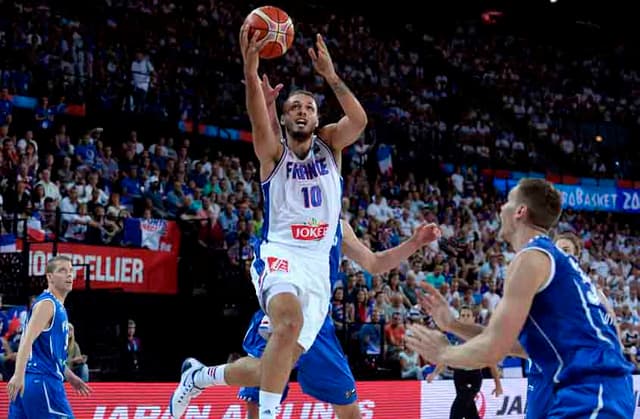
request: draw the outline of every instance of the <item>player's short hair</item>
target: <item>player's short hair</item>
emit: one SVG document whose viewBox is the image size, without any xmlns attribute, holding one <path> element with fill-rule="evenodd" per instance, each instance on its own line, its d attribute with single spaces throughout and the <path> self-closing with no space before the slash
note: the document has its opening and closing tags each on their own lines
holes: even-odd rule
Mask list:
<svg viewBox="0 0 640 419">
<path fill-rule="evenodd" d="M 72 263 L 72 259 L 66 256 L 59 255 L 52 258 L 48 261 L 46 268 L 46 273 L 53 273 L 55 272 L 58 265 L 58 264 L 66 262 Z"/>
<path fill-rule="evenodd" d="M 571 232 L 566 232 L 558 234 L 557 234 L 554 239 L 554 243 L 562 239 L 570 241 L 574 246 L 576 249 L 576 251 L 579 255 L 582 249 L 582 242 L 579 237 L 575 234 Z"/>
<path fill-rule="evenodd" d="M 462 305 L 459 309 L 459 313 L 460 312 L 464 310 L 467 310 L 473 312 L 473 308 L 472 310 L 471 306 L 464 304 L 466 305 Z"/>
<path fill-rule="evenodd" d="M 562 197 L 559 191 L 555 189 L 552 183 L 544 179 L 532 178 L 524 178 L 518 182 L 518 193 L 517 200 L 527 206 L 529 221 L 534 225 L 549 230 L 557 223 L 561 213 Z"/>
<path fill-rule="evenodd" d="M 311 97 L 315 102 L 316 100 L 315 95 L 311 92 L 307 90 L 299 89 L 293 91 L 288 95 L 287 100 L 296 95 L 305 95 Z"/>
</svg>

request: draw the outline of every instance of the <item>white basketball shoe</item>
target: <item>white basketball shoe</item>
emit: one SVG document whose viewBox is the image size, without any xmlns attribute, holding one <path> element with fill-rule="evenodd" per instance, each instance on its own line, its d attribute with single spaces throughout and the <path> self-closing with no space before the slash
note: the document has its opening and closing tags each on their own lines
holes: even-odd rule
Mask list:
<svg viewBox="0 0 640 419">
<path fill-rule="evenodd" d="M 179 384 L 173 393 L 170 400 L 170 413 L 173 419 L 177 419 L 181 418 L 188 406 L 191 400 L 199 395 L 203 390 L 203 389 L 196 387 L 194 381 L 196 373 L 206 366 L 194 358 L 188 358 L 184 360 L 181 369 L 181 379 Z"/>
</svg>

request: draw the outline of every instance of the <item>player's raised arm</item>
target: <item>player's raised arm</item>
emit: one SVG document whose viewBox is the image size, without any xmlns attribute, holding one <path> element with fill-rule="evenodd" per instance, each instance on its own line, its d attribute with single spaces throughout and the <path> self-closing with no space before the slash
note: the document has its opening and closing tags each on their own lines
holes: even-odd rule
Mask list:
<svg viewBox="0 0 640 419">
<path fill-rule="evenodd" d="M 348 223 L 341 221 L 343 232 L 343 251 L 346 256 L 356 262 L 371 274 L 376 274 L 386 272 L 397 267 L 402 261 L 408 258 L 414 253 L 422 247 L 433 241 L 438 239 L 441 235 L 439 227 L 435 224 L 423 224 L 417 228 L 411 238 L 397 246 L 381 252 L 373 252 L 362 243 L 356 236 L 352 228 Z"/>
<path fill-rule="evenodd" d="M 44 299 L 36 304 L 33 308 L 32 314 L 27 324 L 26 329 L 20 342 L 16 361 L 14 374 L 8 384 L 8 392 L 11 400 L 14 400 L 17 395 L 24 393 L 24 381 L 27 362 L 32 351 L 33 344 L 37 337 L 50 325 L 53 318 L 54 310 L 54 303 L 50 300 Z"/>
<path fill-rule="evenodd" d="M 253 143 L 255 152 L 261 164 L 261 179 L 265 179 L 271 172 L 282 151 L 282 146 L 279 139 L 274 133 L 260 79 L 258 75 L 259 53 L 267 38 L 258 42 L 259 30 L 255 30 L 253 36 L 249 40 L 249 25 L 243 25 L 240 34 L 240 43 L 244 65 L 244 73 L 247 111 L 252 127 Z"/>
<path fill-rule="evenodd" d="M 277 84 L 275 87 L 272 87 L 267 75 L 263 73 L 261 84 L 264 97 L 268 112 L 268 117 L 271 123 L 272 131 L 279 141 L 283 136 L 282 129 L 277 112 L 276 104 L 276 100 L 283 87 L 282 83 Z"/>
<path fill-rule="evenodd" d="M 313 63 L 315 70 L 325 79 L 332 89 L 338 100 L 342 108 L 345 115 L 335 124 L 330 124 L 322 128 L 319 136 L 329 143 L 334 151 L 339 151 L 348 146 L 354 143 L 367 126 L 367 116 L 364 109 L 356 97 L 336 73 L 334 66 L 327 47 L 321 35 L 317 34 L 316 45 L 317 51 L 312 48 L 308 51 Z"/>
<path fill-rule="evenodd" d="M 527 251 L 516 257 L 509 267 L 504 289 L 504 296 L 498 305 L 488 325 L 480 334 L 460 346 L 450 346 L 447 340 L 441 333 L 421 327 L 410 327 L 411 332 L 407 336 L 407 344 L 431 362 L 440 363 L 458 368 L 471 368 L 475 369 L 495 365 L 508 354 L 515 343 L 528 315 L 534 296 L 544 282 L 548 280 L 551 267 L 551 261 L 548 256 L 538 251 Z"/>
</svg>

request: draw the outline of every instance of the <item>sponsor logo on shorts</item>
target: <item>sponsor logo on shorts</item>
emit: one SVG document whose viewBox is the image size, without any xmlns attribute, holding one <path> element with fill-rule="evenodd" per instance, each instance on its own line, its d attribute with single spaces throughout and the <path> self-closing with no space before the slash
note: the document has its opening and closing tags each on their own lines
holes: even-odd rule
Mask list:
<svg viewBox="0 0 640 419">
<path fill-rule="evenodd" d="M 269 269 L 270 272 L 289 272 L 288 262 L 287 260 L 274 257 L 267 257 L 267 262 Z"/>
<path fill-rule="evenodd" d="M 345 399 L 349 399 L 353 396 L 355 395 L 356 391 L 355 387 L 354 389 L 349 390 L 345 392 Z"/>
<path fill-rule="evenodd" d="M 316 241 L 320 240 L 324 238 L 327 232 L 329 225 L 325 222 L 321 222 L 315 219 L 313 219 L 307 223 L 301 224 L 295 224 L 291 225 L 291 229 L 293 238 L 297 240 L 312 241 Z"/>
</svg>

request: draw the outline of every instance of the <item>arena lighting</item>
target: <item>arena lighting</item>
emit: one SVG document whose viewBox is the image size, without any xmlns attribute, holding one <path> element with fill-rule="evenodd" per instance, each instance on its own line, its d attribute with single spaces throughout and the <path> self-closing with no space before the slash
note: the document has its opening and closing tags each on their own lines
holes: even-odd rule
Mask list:
<svg viewBox="0 0 640 419">
<path fill-rule="evenodd" d="M 553 3 L 552 4 L 557 2 L 557 0 L 548 0 L 551 2 L 549 3 Z"/>
<path fill-rule="evenodd" d="M 492 25 L 498 23 L 498 19 L 502 17 L 503 17 L 503 12 L 502 12 L 498 10 L 487 10 L 481 14 L 481 19 L 484 24 L 488 25 Z"/>
<path fill-rule="evenodd" d="M 595 141 L 599 143 L 603 141 L 603 137 L 600 135 L 596 135 L 595 137 Z"/>
</svg>

